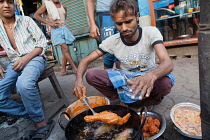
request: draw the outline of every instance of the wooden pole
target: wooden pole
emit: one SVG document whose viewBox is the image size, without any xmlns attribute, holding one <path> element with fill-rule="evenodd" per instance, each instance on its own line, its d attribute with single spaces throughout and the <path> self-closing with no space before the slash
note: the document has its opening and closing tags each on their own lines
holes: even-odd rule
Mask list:
<svg viewBox="0 0 210 140">
<path fill-rule="evenodd" d="M 151 21 L 151 25 L 156 27 L 156 20 L 154 8 L 154 4 L 153 3 L 157 1 L 160 1 L 158 0 L 149 0 L 150 11 Z"/>
</svg>

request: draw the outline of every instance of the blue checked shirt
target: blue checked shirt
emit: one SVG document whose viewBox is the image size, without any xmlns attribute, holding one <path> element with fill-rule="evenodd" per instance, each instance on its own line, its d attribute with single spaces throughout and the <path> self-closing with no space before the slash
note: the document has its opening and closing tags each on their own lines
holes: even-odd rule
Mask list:
<svg viewBox="0 0 210 140">
<path fill-rule="evenodd" d="M 128 79 L 132 80 L 133 78 L 147 74 L 144 72 L 139 72 L 141 71 L 133 72 L 124 70 L 114 69 L 106 69 L 106 70 L 108 73 L 109 78 L 113 85 L 115 89 L 117 89 L 118 94 L 121 101 L 125 103 L 132 103 L 137 101 L 140 99 L 138 99 L 141 93 L 139 92 L 135 99 L 131 99 L 133 92 L 129 92 L 130 87 L 131 87 L 127 82 Z M 173 86 L 175 82 L 175 78 L 173 74 L 171 73 L 170 73 L 166 76 L 168 77 L 172 80 L 172 84 Z"/>
<path fill-rule="evenodd" d="M 46 39 L 42 31 L 41 30 L 34 21 L 30 17 L 24 16 L 17 16 L 16 14 L 15 19 L 16 19 L 14 27 L 14 37 L 16 45 L 18 49 L 19 53 L 14 50 L 8 38 L 1 19 L 0 17 L 0 43 L 6 52 L 8 56 L 11 61 L 15 61 L 19 59 L 19 57 L 23 56 L 26 54 L 30 53 L 34 48 L 39 47 L 43 48 L 42 56 L 44 53 L 46 48 L 47 42 L 46 44 Z"/>
</svg>

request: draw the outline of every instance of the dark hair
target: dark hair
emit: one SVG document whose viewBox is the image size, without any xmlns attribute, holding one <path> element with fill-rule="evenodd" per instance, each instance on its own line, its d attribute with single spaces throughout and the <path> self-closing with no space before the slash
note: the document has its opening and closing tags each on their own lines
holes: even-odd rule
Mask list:
<svg viewBox="0 0 210 140">
<path fill-rule="evenodd" d="M 122 10 L 123 12 L 124 10 L 125 16 L 130 15 L 137 15 L 138 13 L 138 5 L 136 1 L 134 0 L 116 0 L 111 4 L 110 9 L 110 15 L 112 18 L 113 19 L 114 19 L 115 14 Z"/>
</svg>

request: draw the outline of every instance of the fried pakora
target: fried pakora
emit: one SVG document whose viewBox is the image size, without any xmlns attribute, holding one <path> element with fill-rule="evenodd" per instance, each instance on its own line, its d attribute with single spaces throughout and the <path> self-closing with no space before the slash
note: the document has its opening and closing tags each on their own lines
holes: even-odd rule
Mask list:
<svg viewBox="0 0 210 140">
<path fill-rule="evenodd" d="M 145 139 L 149 138 L 153 136 L 159 132 L 160 126 L 160 121 L 158 119 L 154 119 L 151 117 L 147 117 L 147 120 L 146 120 L 144 125 L 142 129 L 144 138 Z"/>
</svg>

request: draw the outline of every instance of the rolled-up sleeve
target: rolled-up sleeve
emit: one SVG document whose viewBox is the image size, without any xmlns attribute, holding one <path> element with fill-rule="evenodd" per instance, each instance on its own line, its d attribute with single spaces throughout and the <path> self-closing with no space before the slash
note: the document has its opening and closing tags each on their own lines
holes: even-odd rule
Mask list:
<svg viewBox="0 0 210 140">
<path fill-rule="evenodd" d="M 113 54 L 113 49 L 112 51 L 113 46 L 111 42 L 113 42 L 113 38 L 110 37 L 106 39 L 102 41 L 102 42 L 99 46 L 99 50 L 103 52 L 103 53 L 107 53 L 107 52 L 111 54 Z"/>
<path fill-rule="evenodd" d="M 151 34 L 152 32 L 151 36 L 151 40 L 150 41 L 153 48 L 156 44 L 163 44 L 163 39 L 162 35 L 158 29 L 159 28 L 154 27 L 150 27 L 151 29 Z"/>
</svg>

